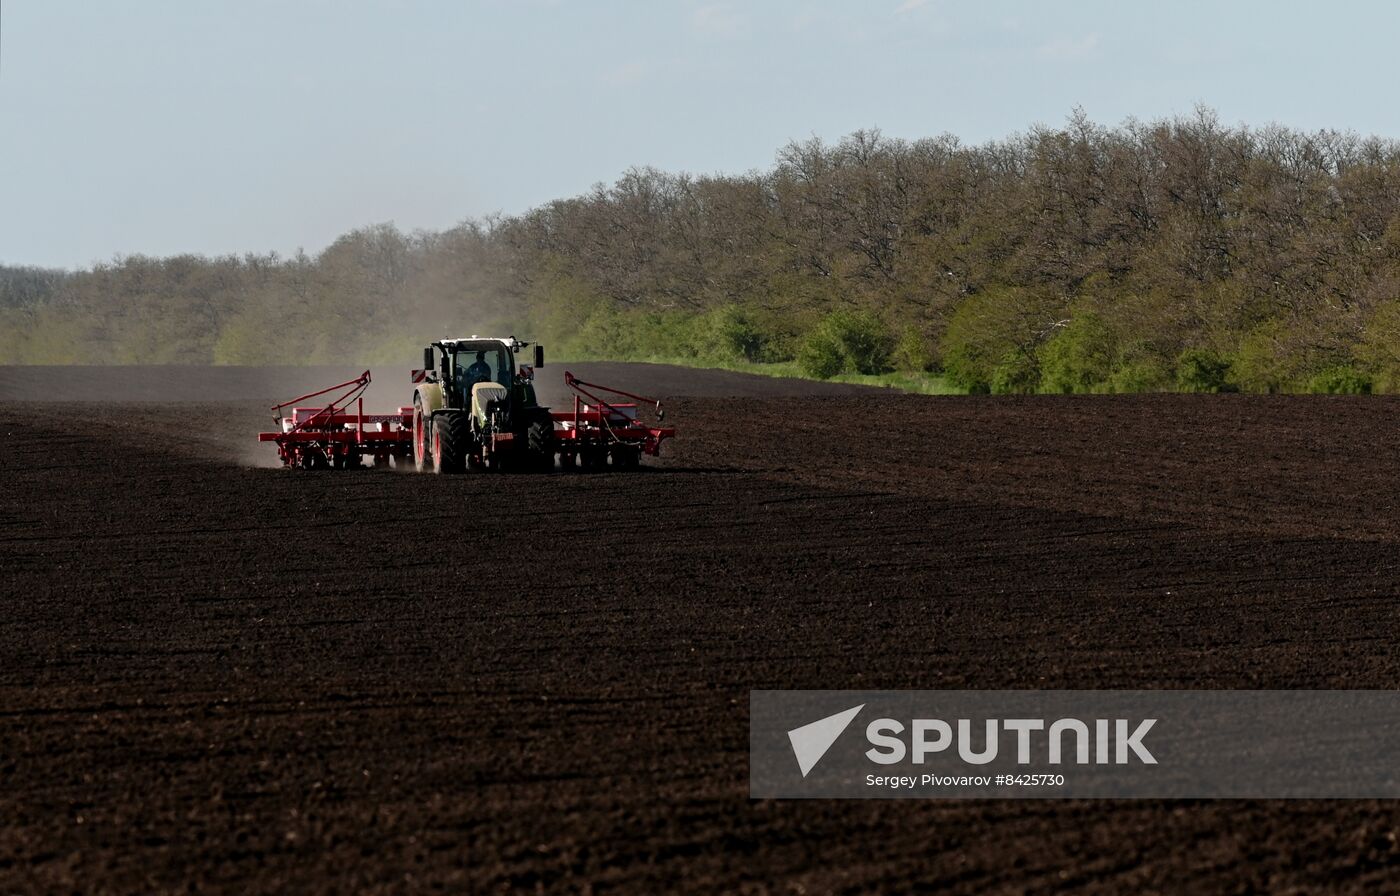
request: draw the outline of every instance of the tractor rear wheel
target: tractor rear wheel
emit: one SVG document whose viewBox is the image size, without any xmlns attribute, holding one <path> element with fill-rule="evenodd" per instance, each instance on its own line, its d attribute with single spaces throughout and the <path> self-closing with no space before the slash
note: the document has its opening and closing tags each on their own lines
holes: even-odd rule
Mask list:
<svg viewBox="0 0 1400 896">
<path fill-rule="evenodd" d="M 452 474 L 464 472 L 469 451 L 470 436 L 466 415 L 454 412 L 438 413 L 433 419 L 431 430 L 433 468 L 435 472 Z"/>
<path fill-rule="evenodd" d="M 428 469 L 428 458 L 429 446 L 427 429 L 429 422 L 425 417 L 423 411 L 421 397 L 415 395 L 414 401 L 413 424 L 413 461 L 415 470 L 420 473 Z"/>
</svg>

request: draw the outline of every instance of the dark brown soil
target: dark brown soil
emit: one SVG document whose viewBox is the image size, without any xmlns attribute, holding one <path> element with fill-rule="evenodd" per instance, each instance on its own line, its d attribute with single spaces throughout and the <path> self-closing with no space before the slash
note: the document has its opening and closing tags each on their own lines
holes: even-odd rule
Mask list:
<svg viewBox="0 0 1400 896">
<path fill-rule="evenodd" d="M 670 417 L 682 431 L 669 456 L 636 474 L 428 477 L 379 472 L 310 473 L 260 469 L 251 437 L 282 390 L 234 394 L 186 369 L 181 403 L 110 403 L 148 371 L 104 370 L 102 393 L 0 403 L 0 572 L 5 610 L 0 632 L 0 891 L 210 891 L 591 890 L 595 891 L 1308 892 L 1400 887 L 1400 807 L 1378 802 L 757 802 L 747 799 L 747 701 L 750 688 L 968 688 L 1396 687 L 1400 682 L 1400 449 L 1394 436 L 1400 403 L 1322 397 L 922 398 L 690 372 L 612 367 L 619 385 L 676 396 Z M 33 399 L 13 369 L 0 371 L 0 396 Z"/>
</svg>

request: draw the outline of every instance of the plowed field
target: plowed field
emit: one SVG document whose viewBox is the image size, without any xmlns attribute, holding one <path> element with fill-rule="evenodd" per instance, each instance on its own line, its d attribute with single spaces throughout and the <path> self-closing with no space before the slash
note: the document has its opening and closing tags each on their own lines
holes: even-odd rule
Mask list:
<svg viewBox="0 0 1400 896">
<path fill-rule="evenodd" d="M 0 369 L 0 891 L 573 891 L 1305 892 L 1400 888 L 1400 807 L 1380 802 L 757 802 L 747 799 L 747 698 L 750 688 L 1055 688 L 1396 687 L 1400 682 L 1400 404 L 1382 398 L 1209 396 L 937 398 L 665 368 L 600 365 L 575 369 L 583 377 L 665 395 L 680 437 L 639 473 L 423 476 L 386 471 L 284 472 L 254 439 L 270 402 L 331 381 L 341 370 Z M 381 407 L 408 400 L 397 371 L 378 384 Z"/>
</svg>

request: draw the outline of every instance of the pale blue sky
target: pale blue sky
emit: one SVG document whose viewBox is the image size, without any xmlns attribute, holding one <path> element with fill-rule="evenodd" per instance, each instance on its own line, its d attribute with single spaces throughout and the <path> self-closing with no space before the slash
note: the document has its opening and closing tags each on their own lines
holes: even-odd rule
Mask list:
<svg viewBox="0 0 1400 896">
<path fill-rule="evenodd" d="M 1076 104 L 1103 123 L 1189 112 L 1197 102 L 1216 107 L 1224 121 L 1347 129 L 1400 137 L 1399 7 L 1389 3 L 1189 2 L 964 2 L 901 0 L 854 2 L 478 2 L 282 0 L 0 0 L 0 262 L 80 267 L 121 254 L 321 250 L 342 231 L 390 220 L 405 229 L 439 229 L 493 211 L 514 212 L 609 181 L 633 164 L 704 173 L 767 168 L 781 144 L 815 134 L 830 139 L 866 126 L 908 139 L 951 132 L 972 143 L 1005 136 L 1037 123 L 1059 124 Z"/>
</svg>

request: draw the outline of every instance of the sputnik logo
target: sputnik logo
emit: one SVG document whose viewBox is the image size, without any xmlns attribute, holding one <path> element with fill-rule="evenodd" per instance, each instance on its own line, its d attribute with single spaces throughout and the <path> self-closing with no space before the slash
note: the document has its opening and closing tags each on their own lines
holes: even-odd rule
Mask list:
<svg viewBox="0 0 1400 896">
<path fill-rule="evenodd" d="M 865 703 L 788 731 L 788 736 L 802 775 L 805 778 L 864 707 Z"/>
</svg>

